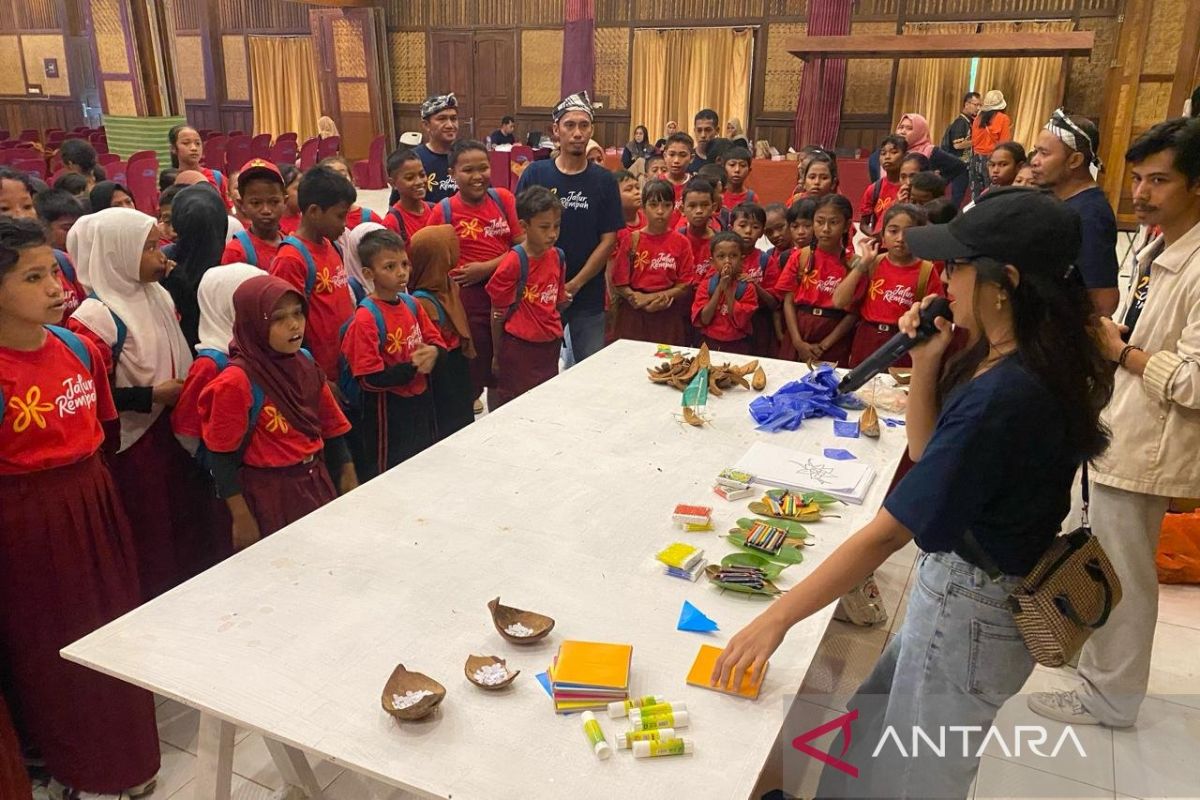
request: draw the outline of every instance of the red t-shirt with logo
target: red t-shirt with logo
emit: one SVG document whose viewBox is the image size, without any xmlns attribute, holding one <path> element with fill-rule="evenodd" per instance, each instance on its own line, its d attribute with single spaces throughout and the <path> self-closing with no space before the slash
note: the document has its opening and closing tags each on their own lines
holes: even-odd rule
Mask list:
<svg viewBox="0 0 1200 800">
<path fill-rule="evenodd" d="M 722 196 L 722 206 L 727 210 L 732 211 L 736 206 L 746 202 L 756 202 L 757 198 L 753 190 L 747 188 L 742 193 L 735 193 L 727 189 Z"/>
<path fill-rule="evenodd" d="M 692 308 L 692 321 L 696 328 L 702 332 L 705 337 L 719 341 L 737 341 L 750 336 L 752 332 L 752 319 L 758 308 L 757 293 L 752 285 L 743 281 L 745 287 L 740 298 L 736 297 L 736 283 L 730 283 L 735 290 L 735 298 L 731 313 L 726 306 L 726 300 L 723 296 L 718 302 L 717 307 L 710 324 L 706 326 L 701 323 L 701 312 L 711 297 L 710 287 L 713 282 L 711 275 L 708 280 L 700 282 L 697 286 Z"/>
<path fill-rule="evenodd" d="M 522 297 L 515 298 L 520 269 L 519 259 L 515 251 L 504 256 L 485 288 L 495 309 L 507 309 L 516 302 L 518 306 L 504 325 L 504 330 L 515 338 L 537 343 L 553 341 L 562 338 L 563 328 L 558 305 L 566 300 L 565 268 L 555 248 L 551 248 L 538 257 L 529 259 L 528 274 Z"/>
<path fill-rule="evenodd" d="M 769 253 L 768 262 L 763 274 L 763 287 L 779 300 L 783 299 L 785 292 L 780 291 L 780 284 L 785 263 L 789 259 L 793 249 L 781 250 L 773 247 Z"/>
<path fill-rule="evenodd" d="M 0 347 L 0 393 L 4 396 L 0 410 L 0 475 L 18 475 L 73 464 L 94 454 L 103 443 L 104 435 L 101 423 L 116 419 L 117 415 L 103 358 L 98 348 L 89 339 L 82 340 L 90 356 L 91 370 L 87 369 L 73 351 L 54 334 L 47 332 L 42 346 L 32 352 Z"/>
<path fill-rule="evenodd" d="M 271 242 L 257 236 L 251 229 L 247 228 L 246 232 L 250 239 L 257 260 L 253 262 L 247 259 L 247 253 L 237 237 L 230 239 L 222 254 L 220 264 L 224 265 L 238 263 L 253 263 L 259 267 L 264 269 L 272 263 L 278 251 L 280 242 Z"/>
<path fill-rule="evenodd" d="M 512 247 L 514 237 L 520 235 L 521 228 L 517 217 L 514 197 L 507 189 L 494 189 L 500 199 L 500 206 L 487 194 L 479 203 L 471 204 L 466 202 L 460 192 L 449 199 L 452 220 L 444 220 L 441 201 L 434 205 L 430 212 L 426 224 L 431 226 L 449 223 L 453 225 L 460 244 L 459 265 L 489 261 L 503 254 Z"/>
<path fill-rule="evenodd" d="M 284 467 L 294 465 L 319 452 L 323 447 L 323 440 L 343 435 L 350 430 L 350 425 L 326 383 L 322 388 L 318 412 L 322 433 L 321 437 L 311 438 L 297 431 L 291 421 L 278 410 L 270 396 L 266 396 L 254 430 L 243 454 L 243 464 L 253 467 Z M 225 453 L 238 451 L 246 437 L 253 400 L 250 380 L 241 368 L 231 365 L 214 378 L 200 394 L 199 405 L 204 445 L 212 452 Z"/>
<path fill-rule="evenodd" d="M 900 185 L 889 181 L 885 175 L 878 181 L 867 186 L 862 197 L 859 208 L 860 219 L 874 214 L 873 232 L 878 232 L 883 227 L 883 216 L 887 209 L 897 201 Z M 877 201 L 874 197 L 877 185 L 879 186 L 879 195 Z"/>
<path fill-rule="evenodd" d="M 301 220 L 301 214 L 294 214 L 292 215 L 284 215 L 280 220 L 279 229 L 282 236 L 293 235 L 298 228 Z"/>
<path fill-rule="evenodd" d="M 634 290 L 644 292 L 655 292 L 669 289 L 681 282 L 693 282 L 693 262 L 692 247 L 686 237 L 672 229 L 660 234 L 652 234 L 643 230 L 637 237 L 636 252 L 632 252 L 634 244 L 632 235 L 623 252 L 618 253 L 613 267 L 612 281 L 614 286 L 628 285 Z"/>
<path fill-rule="evenodd" d="M 820 249 L 812 250 L 804 249 L 794 250 L 776 285 L 776 290 L 784 294 L 794 292 L 794 304 L 823 308 L 835 308 L 832 298 L 837 286 L 848 272 L 842 254 L 832 254 Z M 865 287 L 861 281 L 855 296 L 856 302 L 865 292 Z"/>
<path fill-rule="evenodd" d="M 668 228 L 673 231 L 681 224 L 686 222 L 682 212 L 684 187 L 688 184 L 686 179 L 683 183 L 677 184 L 667 179 L 672 186 L 674 193 L 675 200 L 674 207 L 668 222 Z"/>
<path fill-rule="evenodd" d="M 401 235 L 406 241 L 410 241 L 412 236 L 422 228 L 426 226 L 430 211 L 430 207 L 426 203 L 421 213 L 412 213 L 403 208 L 400 203 L 396 203 L 383 218 L 383 226 Z M 401 222 L 397 220 L 397 214 L 402 221 L 403 229 L 401 231 Z"/>
<path fill-rule="evenodd" d="M 207 386 L 220 372 L 215 360 L 199 354 L 193 361 L 176 404 L 171 413 L 172 430 L 178 435 L 198 438 L 202 437 L 202 422 L 200 414 L 199 399 L 202 392 Z"/>
<path fill-rule="evenodd" d="M 313 258 L 316 274 L 311 295 L 308 299 L 308 313 L 305 341 L 316 362 L 330 380 L 337 380 L 340 346 L 339 333 L 341 326 L 354 314 L 354 303 L 340 255 L 327 239 L 318 244 L 301 238 Z M 306 260 L 294 246 L 281 247 L 269 269 L 270 274 L 280 278 L 295 287 L 300 294 L 304 295 L 307 272 Z"/>
<path fill-rule="evenodd" d="M 696 236 L 692 234 L 690 225 L 685 224 L 675 230 L 687 240 L 692 253 L 693 268 L 692 273 L 692 279 L 693 285 L 704 279 L 710 274 L 712 266 L 711 255 L 711 241 L 713 234 L 711 229 L 705 229 L 705 236 Z"/>
<path fill-rule="evenodd" d="M 368 222 L 374 222 L 380 224 L 384 224 L 384 219 L 379 215 L 369 208 L 360 206 L 359 208 L 350 210 L 347 215 L 347 219 L 346 226 L 347 230 L 351 230 L 361 224 Z"/>
<path fill-rule="evenodd" d="M 65 326 L 67 321 L 87 296 L 87 293 L 77 279 L 73 280 L 69 277 L 66 272 L 59 269 L 59 280 L 63 290 L 64 310 L 60 325 Z M 61 253 L 71 264 L 70 257 L 63 251 L 55 250 L 56 257 Z"/>
<path fill-rule="evenodd" d="M 437 327 L 419 304 L 414 303 L 418 313 L 413 314 L 404 301 L 398 300 L 394 303 L 373 299 L 383 317 L 386 336 L 381 348 L 379 329 L 374 314 L 361 304 L 356 310 L 342 343 L 342 352 L 345 356 L 352 375 L 358 378 L 380 372 L 397 364 L 411 363 L 413 351 L 426 344 L 448 349 Z M 401 397 L 413 397 L 421 394 L 427 389 L 427 376 L 418 372 L 408 384 L 390 387 L 386 390 Z"/>
<path fill-rule="evenodd" d="M 859 284 L 866 283 L 867 287 L 862 301 L 860 313 L 861 318 L 869 322 L 896 325 L 900 317 L 911 308 L 912 304 L 921 298 L 915 297 L 920 275 L 920 261 L 904 266 L 898 266 L 885 256 L 879 261 L 870 277 Z M 944 295 L 944 288 L 936 269 L 931 266 L 925 289 L 925 295 L 935 294 Z"/>
<path fill-rule="evenodd" d="M 768 284 L 764 281 L 765 269 L 763 262 L 763 252 L 756 247 L 743 256 L 740 279 L 753 284 L 761 284 L 768 289 Z M 770 285 L 775 284 L 773 279 Z"/>
</svg>

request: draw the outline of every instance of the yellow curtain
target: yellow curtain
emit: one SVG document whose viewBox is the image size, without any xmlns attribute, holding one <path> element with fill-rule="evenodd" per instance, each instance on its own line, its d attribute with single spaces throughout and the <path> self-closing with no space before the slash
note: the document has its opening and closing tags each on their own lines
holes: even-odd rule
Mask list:
<svg viewBox="0 0 1200 800">
<path fill-rule="evenodd" d="M 917 113 L 923 115 L 929 124 L 931 138 L 935 145 L 939 143 L 946 128 L 961 110 L 963 96 L 969 89 L 971 58 L 929 58 L 909 57 L 900 59 L 895 88 L 893 107 L 893 129 L 905 113 Z M 976 23 L 909 23 L 904 26 L 904 34 L 952 34 L 968 37 L 976 31 Z"/>
<path fill-rule="evenodd" d="M 701 28 L 682 30 L 635 30 L 633 46 L 633 80 L 631 99 L 631 128 L 644 123 L 654 139 L 670 120 L 676 121 L 681 131 L 691 132 L 693 116 L 702 108 L 712 108 L 720 115 L 722 124 L 733 117 L 745 121 L 748 117 L 752 67 L 753 31 L 748 29 Z"/>
<path fill-rule="evenodd" d="M 1028 148 L 1035 143 L 1038 131 L 1043 127 L 1055 107 L 1061 102 L 1062 71 L 1066 68 L 1063 57 L 1010 57 L 1006 58 L 980 58 L 975 89 L 983 94 L 992 89 L 1000 89 L 1008 102 L 1005 111 L 1012 120 L 1013 139 Z M 1073 30 L 1073 23 L 1069 20 L 1038 22 L 1000 22 L 983 24 L 982 33 L 1008 33 L 1018 36 L 1024 33 L 1061 32 Z"/>
<path fill-rule="evenodd" d="M 292 130 L 297 133 L 301 142 L 316 135 L 316 123 L 321 114 L 321 104 L 312 37 L 290 37 L 248 36 L 254 129 L 255 133 L 270 133 L 273 137 Z"/>
</svg>

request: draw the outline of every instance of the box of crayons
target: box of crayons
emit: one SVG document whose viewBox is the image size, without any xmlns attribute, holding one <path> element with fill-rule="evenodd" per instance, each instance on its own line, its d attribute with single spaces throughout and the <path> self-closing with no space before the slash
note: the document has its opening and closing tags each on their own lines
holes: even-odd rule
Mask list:
<svg viewBox="0 0 1200 800">
<path fill-rule="evenodd" d="M 664 573 L 670 576 L 695 582 L 708 563 L 704 558 L 704 551 L 691 545 L 677 542 L 670 545 L 663 550 L 656 554 L 656 558 L 665 565 Z"/>
</svg>

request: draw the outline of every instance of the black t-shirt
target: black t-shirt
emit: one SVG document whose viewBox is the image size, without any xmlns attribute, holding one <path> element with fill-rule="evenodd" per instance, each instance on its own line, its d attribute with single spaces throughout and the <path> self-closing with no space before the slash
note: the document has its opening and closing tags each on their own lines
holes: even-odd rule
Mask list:
<svg viewBox="0 0 1200 800">
<path fill-rule="evenodd" d="M 883 506 L 912 533 L 919 547 L 926 552 L 949 552 L 960 546 L 968 529 L 1005 574 L 1026 575 L 1050 545 L 1070 507 L 1071 486 L 1080 460 L 1067 451 L 1064 409 L 1048 389 L 1017 357 L 1012 355 L 950 394 L 923 455 L 886 500 Z"/>
<path fill-rule="evenodd" d="M 940 145 L 941 149 L 953 155 L 961 157 L 965 151 L 972 149 L 969 141 L 972 131 L 972 120 L 961 113 L 947 128 Z M 968 139 L 967 147 L 961 149 L 954 146 L 954 141 Z"/>
<path fill-rule="evenodd" d="M 688 172 L 694 175 L 699 172 L 700 169 L 709 163 L 705 157 L 696 152 L 688 167 Z"/>
<path fill-rule="evenodd" d="M 427 174 L 429 189 L 425 198 L 426 202 L 435 203 L 457 193 L 458 189 L 457 185 L 449 173 L 448 154 L 441 154 L 431 151 L 426 144 L 422 143 L 414 149 L 421 161 Z"/>
<path fill-rule="evenodd" d="M 1117 288 L 1119 267 L 1116 255 L 1117 229 L 1115 216 L 1103 191 L 1098 186 L 1092 186 L 1063 201 L 1080 215 L 1082 242 L 1076 265 L 1088 289 Z"/>
<path fill-rule="evenodd" d="M 509 145 L 515 144 L 515 135 L 511 133 L 507 134 L 503 133 L 499 128 L 489 135 L 489 141 L 494 145 L 508 144 Z"/>
<path fill-rule="evenodd" d="M 522 174 L 517 187 L 517 194 L 530 186 L 539 185 L 553 190 L 564 206 L 558 246 L 564 250 L 567 266 L 567 277 L 571 278 L 579 272 L 597 246 L 603 234 L 617 232 L 625 226 L 617 184 L 610 172 L 592 162 L 580 174 L 568 175 L 558 169 L 553 159 L 530 162 Z M 579 291 L 573 302 L 573 307 L 588 310 L 603 309 L 605 280 L 602 270 Z"/>
</svg>

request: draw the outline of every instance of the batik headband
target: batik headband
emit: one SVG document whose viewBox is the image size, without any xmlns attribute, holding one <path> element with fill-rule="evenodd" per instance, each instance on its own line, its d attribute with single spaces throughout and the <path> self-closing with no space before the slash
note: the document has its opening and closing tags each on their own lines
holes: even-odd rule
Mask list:
<svg viewBox="0 0 1200 800">
<path fill-rule="evenodd" d="M 594 113 L 592 105 L 586 91 L 582 91 L 571 95 L 561 100 L 554 108 L 552 114 L 553 120 L 556 122 L 567 113 L 574 111 L 581 111 L 587 114 L 590 119 L 594 118 Z"/>
<path fill-rule="evenodd" d="M 438 113 L 448 109 L 452 109 L 457 107 L 457 101 L 453 93 L 448 94 L 432 96 L 425 101 L 421 107 L 421 113 L 422 119 L 427 119 Z"/>
<path fill-rule="evenodd" d="M 1072 121 L 1063 109 L 1059 108 L 1054 111 L 1049 122 L 1043 128 L 1058 138 L 1074 151 L 1079 152 L 1090 158 L 1090 163 L 1095 165 L 1098 169 L 1102 169 L 1102 163 L 1096 152 L 1095 144 L 1087 133 Z"/>
</svg>

